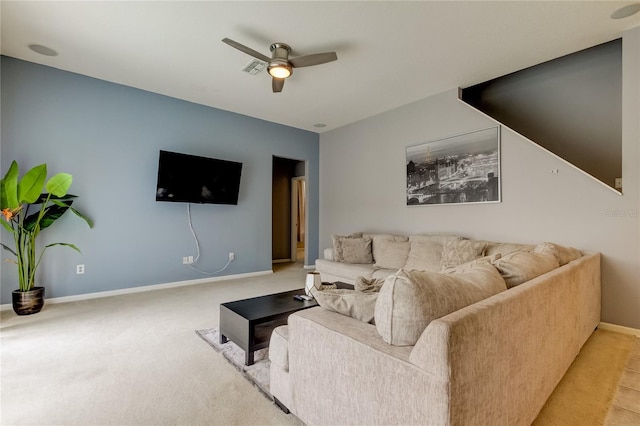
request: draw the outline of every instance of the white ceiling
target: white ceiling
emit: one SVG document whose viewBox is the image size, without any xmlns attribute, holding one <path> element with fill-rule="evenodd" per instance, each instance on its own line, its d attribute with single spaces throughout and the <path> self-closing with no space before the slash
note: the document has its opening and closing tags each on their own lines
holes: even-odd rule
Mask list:
<svg viewBox="0 0 640 426">
<path fill-rule="evenodd" d="M 1 5 L 1 53 L 5 55 L 258 118 L 316 132 L 327 131 L 454 88 L 468 86 L 620 37 L 624 30 L 640 25 L 640 14 L 620 20 L 610 20 L 611 12 L 632 2 L 602 1 L 475 1 L 411 2 L 401 1 L 317 2 L 313 1 L 259 2 L 167 1 L 127 2 L 3 1 Z M 269 45 L 273 42 L 284 42 L 292 46 L 292 57 L 327 51 L 337 51 L 338 61 L 312 67 L 296 69 L 280 94 L 272 94 L 270 78 L 265 71 L 253 76 L 240 71 L 252 58 L 220 41 L 228 37 L 270 56 Z M 27 48 L 28 44 L 41 44 L 56 50 L 60 55 L 53 57 L 41 56 Z M 327 123 L 321 130 L 314 123 Z"/>
</svg>

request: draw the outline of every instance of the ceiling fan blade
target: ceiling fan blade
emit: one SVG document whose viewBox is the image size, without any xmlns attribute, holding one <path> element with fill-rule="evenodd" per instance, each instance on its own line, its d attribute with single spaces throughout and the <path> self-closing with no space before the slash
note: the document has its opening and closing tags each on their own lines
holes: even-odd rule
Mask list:
<svg viewBox="0 0 640 426">
<path fill-rule="evenodd" d="M 334 52 L 328 52 L 324 53 L 313 54 L 295 58 L 290 58 L 289 61 L 294 68 L 304 67 L 322 64 L 325 63 L 337 60 L 337 54 Z"/>
<path fill-rule="evenodd" d="M 285 79 L 272 78 L 272 89 L 274 93 L 278 93 L 282 91 L 284 84 Z"/>
<path fill-rule="evenodd" d="M 228 38 L 225 38 L 221 41 L 243 52 L 260 60 L 268 63 L 271 59 L 271 58 L 256 51 L 235 41 Z"/>
</svg>

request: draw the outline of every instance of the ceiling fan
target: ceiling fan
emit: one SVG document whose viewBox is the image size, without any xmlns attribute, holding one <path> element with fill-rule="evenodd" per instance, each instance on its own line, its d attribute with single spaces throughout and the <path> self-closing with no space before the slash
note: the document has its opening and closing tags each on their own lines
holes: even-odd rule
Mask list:
<svg viewBox="0 0 640 426">
<path fill-rule="evenodd" d="M 288 58 L 291 51 L 290 46 L 284 43 L 274 43 L 269 47 L 272 54 L 271 58 L 237 42 L 228 38 L 223 38 L 223 42 L 243 52 L 268 64 L 267 68 L 269 73 L 272 77 L 272 88 L 274 93 L 281 92 L 283 88 L 285 79 L 292 75 L 294 68 L 298 68 L 322 64 L 337 60 L 337 54 L 334 52 L 329 52 L 307 55 L 294 58 Z"/>
</svg>

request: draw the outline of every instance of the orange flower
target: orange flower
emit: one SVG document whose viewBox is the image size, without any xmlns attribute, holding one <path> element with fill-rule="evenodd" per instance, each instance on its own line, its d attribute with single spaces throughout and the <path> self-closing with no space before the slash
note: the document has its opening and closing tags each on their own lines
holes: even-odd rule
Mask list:
<svg viewBox="0 0 640 426">
<path fill-rule="evenodd" d="M 13 210 L 6 208 L 1 211 L 2 217 L 3 215 L 6 221 L 10 221 L 20 210 L 22 206 L 19 207 Z"/>
</svg>

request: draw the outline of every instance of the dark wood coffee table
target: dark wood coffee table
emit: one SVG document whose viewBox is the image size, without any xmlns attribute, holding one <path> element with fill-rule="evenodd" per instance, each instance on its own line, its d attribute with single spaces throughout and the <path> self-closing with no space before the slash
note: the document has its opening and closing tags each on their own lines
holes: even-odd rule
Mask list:
<svg viewBox="0 0 640 426">
<path fill-rule="evenodd" d="M 293 295 L 304 295 L 306 291 L 302 288 L 296 290 L 264 296 L 224 303 L 220 305 L 220 344 L 225 343 L 230 339 L 245 351 L 245 365 L 252 365 L 254 361 L 254 351 L 268 347 L 271 334 L 274 328 L 286 324 L 289 315 L 300 310 L 318 306 L 317 302 L 313 298 L 309 301 L 299 301 L 294 299 Z"/>
</svg>

